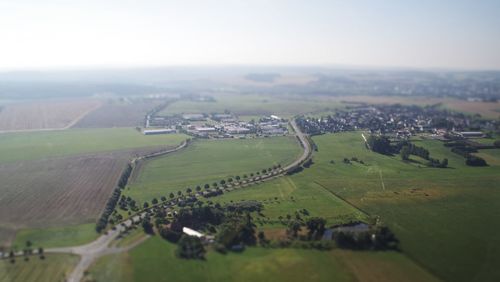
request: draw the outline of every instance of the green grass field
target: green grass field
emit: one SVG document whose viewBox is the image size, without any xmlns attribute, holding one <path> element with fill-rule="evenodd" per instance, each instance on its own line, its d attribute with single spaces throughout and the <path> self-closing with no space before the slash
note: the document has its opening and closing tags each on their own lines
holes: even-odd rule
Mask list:
<svg viewBox="0 0 500 282">
<path fill-rule="evenodd" d="M 0 260 L 0 282 L 64 282 L 69 274 L 77 263 L 79 259 L 79 256 L 60 254 L 47 254 L 44 260 L 39 259 L 37 256 L 32 256 L 29 261 L 24 261 L 23 258 L 17 258 L 14 264 L 10 263 L 8 259 Z"/>
<path fill-rule="evenodd" d="M 305 207 L 313 214 L 326 217 L 329 224 L 353 218 L 367 218 L 358 208 L 370 215 L 378 216 L 393 229 L 399 239 L 404 253 L 439 277 L 449 281 L 496 281 L 500 274 L 495 265 L 500 265 L 500 215 L 496 212 L 500 198 L 500 182 L 499 165 L 491 161 L 489 167 L 467 167 L 462 156 L 452 153 L 438 140 L 414 140 L 415 144 L 428 148 L 434 158 L 449 158 L 449 169 L 428 168 L 414 156 L 419 163 L 401 161 L 399 156 L 386 156 L 371 152 L 364 147 L 360 132 L 317 136 L 313 138 L 320 150 L 314 154 L 314 164 L 302 173 L 225 194 L 212 200 L 222 202 L 252 199 L 264 201 L 265 207 L 263 213 L 268 217 L 283 216 Z M 499 149 L 480 150 L 481 155 L 497 160 Z M 354 162 L 349 165 L 342 162 L 344 158 L 360 158 L 365 164 Z"/>
<path fill-rule="evenodd" d="M 174 146 L 180 143 L 188 137 L 186 135 L 178 134 L 146 136 L 131 128 L 110 128 L 106 129 L 74 129 L 59 131 L 52 131 L 0 134 L 0 162 L 6 162 L 24 160 L 40 159 L 49 157 L 74 155 L 84 153 L 89 153 L 157 146 Z"/>
<path fill-rule="evenodd" d="M 232 191 L 216 198 L 210 198 L 212 202 L 227 203 L 230 201 L 253 200 L 258 200 L 264 204 L 263 214 L 271 219 L 276 221 L 281 215 L 284 219 L 287 214 L 294 215 L 294 212 L 305 208 L 309 211 L 311 216 L 320 216 L 325 218 L 330 225 L 343 223 L 351 221 L 365 221 L 368 219 L 366 214 L 345 202 L 315 182 L 312 178 L 296 175 L 281 177 L 271 181 L 245 188 Z M 274 228 L 278 227 L 285 228 L 283 225 L 276 226 L 272 224 L 264 227 Z"/>
<path fill-rule="evenodd" d="M 324 251 L 293 249 L 280 249 L 248 248 L 242 253 L 231 253 L 224 255 L 209 250 L 205 261 L 185 260 L 176 258 L 174 254 L 176 246 L 156 236 L 135 248 L 128 253 L 103 257 L 94 265 L 90 269 L 89 278 L 99 281 L 267 281 L 416 281 L 434 281 L 432 277 L 401 254 L 394 252 L 352 252 L 336 250 L 332 251 Z"/>
<path fill-rule="evenodd" d="M 486 150 L 481 150 L 477 153 L 474 154 L 485 159 L 489 166 L 500 166 L 500 149 L 484 149 Z"/>
<path fill-rule="evenodd" d="M 23 229 L 17 232 L 14 243 L 12 245 L 21 248 L 25 246 L 26 241 L 31 241 L 35 247 L 41 246 L 45 248 L 59 247 L 81 245 L 89 242 L 97 238 L 99 234 L 95 232 L 95 223 L 86 224 L 71 226 L 31 229 Z"/>
<path fill-rule="evenodd" d="M 197 185 L 202 186 L 206 183 L 210 184 L 232 176 L 253 173 L 276 164 L 284 165 L 291 162 L 299 156 L 302 150 L 294 137 L 274 137 L 270 138 L 215 140 L 200 140 L 192 143 L 184 150 L 145 162 L 136 180 L 131 182 L 124 193 L 139 201 L 151 201 L 153 197 L 168 196 L 169 192 L 185 191 L 187 187 L 193 188 Z"/>
<path fill-rule="evenodd" d="M 378 216 L 391 227 L 401 241 L 401 246 L 404 252 L 438 276 L 448 281 L 495 281 L 500 279 L 500 272 L 496 266 L 500 265 L 500 213 L 497 212 L 500 199 L 500 170 L 498 164 L 487 167 L 465 167 L 464 159 L 453 153 L 439 141 L 427 140 L 414 142 L 428 148 L 434 158 L 448 158 L 450 168 L 444 169 L 428 168 L 411 163 L 403 163 L 398 156 L 390 157 L 371 152 L 366 149 L 359 133 L 344 133 L 340 134 L 318 136 L 314 139 L 320 150 L 315 156 L 316 169 L 305 170 L 304 176 L 310 173 L 314 174 L 316 181 L 329 190 L 370 214 Z M 365 166 L 358 163 L 347 165 L 340 161 L 345 157 L 350 158 L 354 156 L 364 160 Z M 486 154 L 495 154 L 495 150 L 481 150 Z M 329 164 L 330 160 L 334 160 L 335 164 Z"/>
</svg>

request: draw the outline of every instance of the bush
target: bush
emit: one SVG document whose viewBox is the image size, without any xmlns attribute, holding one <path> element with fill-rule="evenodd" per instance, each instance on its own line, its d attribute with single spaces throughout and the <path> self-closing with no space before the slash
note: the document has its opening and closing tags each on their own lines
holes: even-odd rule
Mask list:
<svg viewBox="0 0 500 282">
<path fill-rule="evenodd" d="M 496 140 L 495 142 L 494 140 L 493 146 L 497 148 L 500 148 L 500 140 Z"/>
<path fill-rule="evenodd" d="M 466 165 L 471 166 L 487 166 L 487 164 L 485 160 L 479 157 L 471 155 L 469 155 L 466 160 Z"/>
<path fill-rule="evenodd" d="M 383 154 L 389 155 L 392 154 L 393 149 L 391 145 L 390 144 L 390 140 L 385 136 L 378 136 L 370 135 L 367 141 L 371 150 L 378 153 Z"/>
<path fill-rule="evenodd" d="M 204 259 L 204 254 L 205 256 L 206 251 L 200 239 L 200 238 L 192 236 L 182 235 L 178 243 L 178 247 L 176 251 L 176 255 L 181 258 L 188 259 Z"/>
<path fill-rule="evenodd" d="M 160 236 L 166 240 L 173 243 L 177 243 L 180 239 L 182 235 L 182 233 L 175 232 L 168 228 L 163 228 L 161 229 L 160 230 Z"/>
</svg>

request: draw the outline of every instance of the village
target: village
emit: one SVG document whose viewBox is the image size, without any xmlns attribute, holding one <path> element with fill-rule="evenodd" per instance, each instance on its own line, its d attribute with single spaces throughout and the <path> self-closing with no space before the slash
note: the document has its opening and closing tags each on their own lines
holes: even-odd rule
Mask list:
<svg viewBox="0 0 500 282">
<path fill-rule="evenodd" d="M 275 115 L 263 116 L 256 120 L 245 121 L 239 120 L 237 116 L 229 112 L 223 113 L 213 113 L 209 114 L 203 113 L 187 113 L 179 115 L 167 116 L 147 115 L 144 130 L 142 131 L 144 135 L 166 134 L 177 133 L 184 133 L 195 137 L 216 139 L 221 138 L 237 138 L 258 137 L 281 136 L 289 133 L 287 120 Z"/>
<path fill-rule="evenodd" d="M 395 104 L 393 105 L 362 105 L 351 107 L 344 111 L 338 111 L 331 115 L 316 117 L 308 117 L 302 116 L 297 118 L 297 123 L 301 128 L 305 132 L 312 135 L 358 130 L 368 130 L 373 134 L 384 135 L 399 139 L 407 139 L 416 134 L 426 134 L 433 139 L 450 140 L 485 137 L 488 131 L 497 129 L 500 125 L 498 121 L 483 119 L 479 115 L 471 116 L 462 113 L 454 112 L 443 109 L 438 105 L 422 107 Z"/>
</svg>

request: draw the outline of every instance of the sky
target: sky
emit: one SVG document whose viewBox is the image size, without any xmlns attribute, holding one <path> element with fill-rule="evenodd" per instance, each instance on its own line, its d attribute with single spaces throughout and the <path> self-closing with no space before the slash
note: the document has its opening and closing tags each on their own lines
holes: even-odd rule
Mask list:
<svg viewBox="0 0 500 282">
<path fill-rule="evenodd" d="M 0 70 L 60 68 L 125 67 L 200 65 L 303 65 L 463 69 L 500 69 L 500 1 L 472 0 L 324 0 L 288 0 L 199 0 L 170 1 L 166 0 L 0 0 Z"/>
</svg>

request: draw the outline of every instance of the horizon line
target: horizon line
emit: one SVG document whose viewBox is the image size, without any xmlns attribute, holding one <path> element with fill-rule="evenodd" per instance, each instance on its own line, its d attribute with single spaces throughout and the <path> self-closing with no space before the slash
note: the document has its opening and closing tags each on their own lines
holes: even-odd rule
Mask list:
<svg viewBox="0 0 500 282">
<path fill-rule="evenodd" d="M 113 71 L 158 69 L 193 68 L 221 68 L 223 69 L 238 68 L 318 68 L 344 70 L 359 70 L 388 71 L 403 71 L 446 72 L 499 72 L 500 68 L 477 68 L 455 67 L 420 67 L 414 66 L 372 65 L 344 64 L 293 64 L 262 64 L 258 63 L 254 64 L 246 63 L 224 63 L 222 64 L 151 64 L 129 65 L 118 65 L 114 64 L 106 65 L 85 65 L 63 66 L 30 67 L 12 68 L 0 68 L 0 74 L 11 73 L 34 72 L 57 72 L 66 71 L 70 72 L 87 71 Z"/>
</svg>

